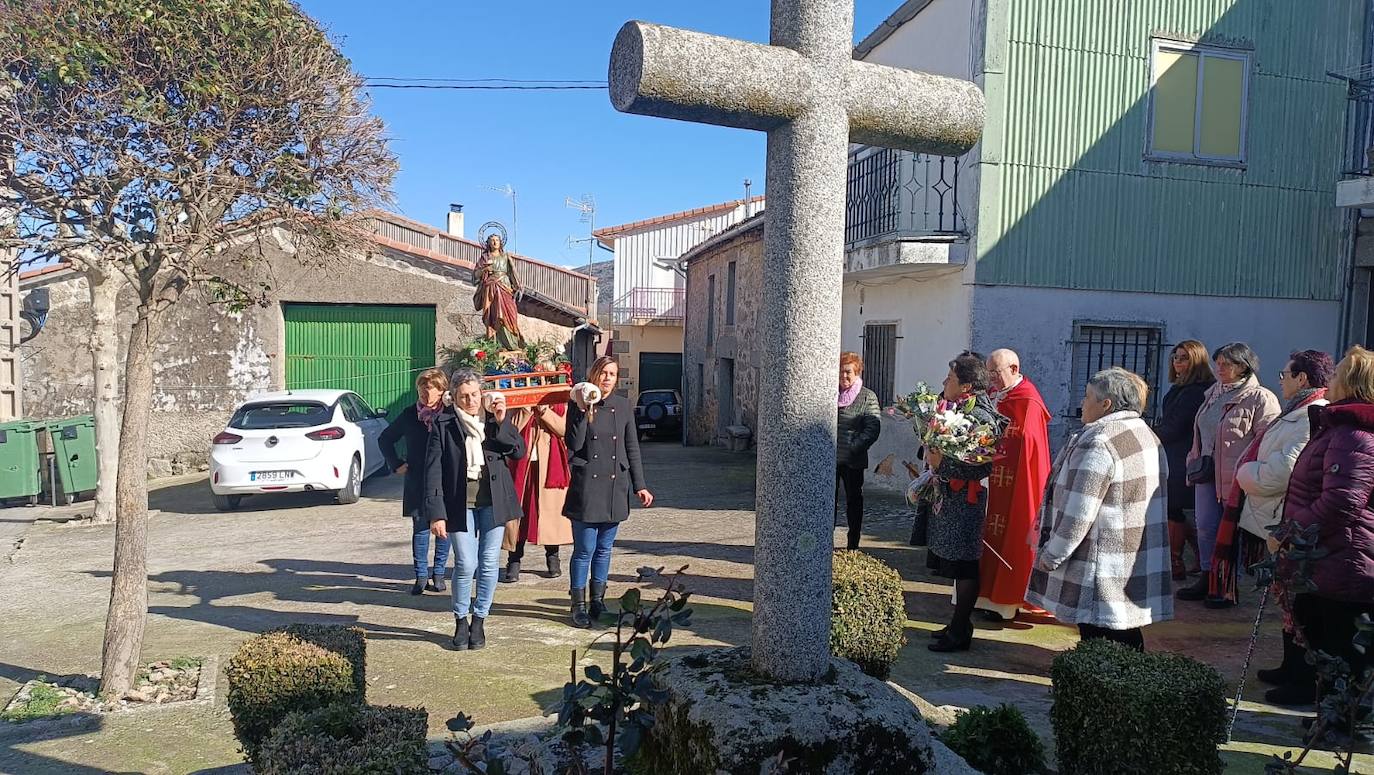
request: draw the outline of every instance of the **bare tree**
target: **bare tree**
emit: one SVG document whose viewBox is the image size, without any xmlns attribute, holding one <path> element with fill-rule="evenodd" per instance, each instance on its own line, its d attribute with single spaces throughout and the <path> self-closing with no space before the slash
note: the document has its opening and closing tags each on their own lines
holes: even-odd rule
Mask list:
<svg viewBox="0 0 1374 775">
<path fill-rule="evenodd" d="M 153 391 L 153 355 L 173 307 L 193 285 L 206 284 L 214 298 L 237 305 L 266 299 L 267 285 L 230 281 L 257 252 L 250 249 L 268 230 L 284 229 L 301 256 L 338 256 L 362 240 L 361 212 L 384 201 L 396 165 L 379 120 L 370 115 L 358 79 L 323 29 L 289 0 L 0 0 L 0 56 L 7 75 L 0 98 L 0 188 L 19 215 L 0 245 L 18 247 L 22 261 L 63 260 L 92 278 L 122 278 L 138 303 L 124 363 L 124 401 L 119 450 L 114 574 L 103 647 L 101 692 L 116 697 L 129 690 L 137 671 L 147 610 L 147 436 Z"/>
</svg>

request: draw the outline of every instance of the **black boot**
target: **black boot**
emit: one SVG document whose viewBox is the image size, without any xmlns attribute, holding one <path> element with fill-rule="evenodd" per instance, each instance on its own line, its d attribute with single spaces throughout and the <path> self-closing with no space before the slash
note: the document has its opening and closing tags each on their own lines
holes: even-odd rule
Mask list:
<svg viewBox="0 0 1374 775">
<path fill-rule="evenodd" d="M 1304 707 L 1314 705 L 1316 701 L 1316 688 L 1315 679 L 1289 683 L 1266 691 L 1265 696 L 1266 702 L 1277 705 L 1295 707 Z"/>
<path fill-rule="evenodd" d="M 428 579 L 424 576 L 415 578 L 415 582 L 410 592 L 411 595 L 421 595 L 425 590 Z"/>
<path fill-rule="evenodd" d="M 520 572 L 520 561 L 513 561 L 507 563 L 505 570 L 498 580 L 502 583 L 514 583 L 519 580 Z"/>
<path fill-rule="evenodd" d="M 1209 575 L 1207 571 L 1203 571 L 1202 575 L 1198 579 L 1193 585 L 1180 589 L 1176 594 L 1177 599 L 1187 601 L 1199 601 L 1203 600 L 1208 596 L 1209 586 Z"/>
<path fill-rule="evenodd" d="M 429 585 L 427 588 L 433 591 L 442 593 L 447 589 L 443 572 L 439 572 L 431 575 Z"/>
<path fill-rule="evenodd" d="M 559 554 L 555 552 L 546 554 L 546 558 L 548 578 L 557 578 L 561 577 L 562 573 Z"/>
<path fill-rule="evenodd" d="M 585 589 L 576 589 L 569 592 L 571 603 L 571 619 L 574 626 L 581 628 L 589 628 L 591 625 L 591 620 L 588 614 Z"/>
<path fill-rule="evenodd" d="M 606 609 L 604 600 L 606 592 L 607 584 L 603 582 L 598 583 L 594 581 L 590 583 L 590 599 L 589 618 L 594 622 L 598 621 Z"/>
<path fill-rule="evenodd" d="M 953 623 L 947 628 L 945 633 L 934 642 L 928 645 L 928 649 L 933 652 L 952 652 L 967 651 L 971 646 L 973 630 L 971 623 L 961 630 Z"/>
<path fill-rule="evenodd" d="M 486 644 L 486 639 L 484 629 L 484 624 L 485 618 L 473 614 L 472 619 L 468 642 L 470 650 L 478 650 L 484 648 Z"/>
<path fill-rule="evenodd" d="M 460 651 L 464 651 L 469 649 L 470 627 L 468 617 L 455 617 L 456 621 L 455 633 L 452 639 L 452 644 L 455 650 Z"/>
<path fill-rule="evenodd" d="M 1258 679 L 1263 682 L 1275 686 L 1281 686 L 1294 681 L 1299 677 L 1298 672 L 1300 668 L 1306 668 L 1305 657 L 1305 649 L 1297 645 L 1293 635 L 1285 630 L 1282 635 L 1283 645 L 1283 655 L 1281 664 L 1278 668 L 1258 670 L 1256 674 Z"/>
</svg>

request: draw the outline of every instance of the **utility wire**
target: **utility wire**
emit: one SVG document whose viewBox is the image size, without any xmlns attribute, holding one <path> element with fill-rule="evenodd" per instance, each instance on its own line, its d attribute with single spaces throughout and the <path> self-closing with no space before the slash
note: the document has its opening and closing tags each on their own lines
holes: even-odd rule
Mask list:
<svg viewBox="0 0 1374 775">
<path fill-rule="evenodd" d="M 581 90 L 606 90 L 608 86 L 578 85 L 450 85 L 428 84 L 407 84 L 364 82 L 363 88 L 379 88 L 425 90 L 516 90 L 539 91 Z"/>
<path fill-rule="evenodd" d="M 577 79 L 468 78 L 414 77 L 372 76 L 363 78 L 365 88 L 375 88 L 437 90 L 478 90 L 482 91 L 507 90 L 544 91 L 577 90 L 606 90 L 607 82 L 603 80 Z"/>
<path fill-rule="evenodd" d="M 419 77 L 395 77 L 367 76 L 364 80 L 373 81 L 427 82 L 452 83 L 499 83 L 522 84 L 582 84 L 605 85 L 605 80 L 579 79 L 568 80 L 556 79 L 525 79 L 503 78 L 475 78 L 471 79 L 453 78 Z"/>
</svg>

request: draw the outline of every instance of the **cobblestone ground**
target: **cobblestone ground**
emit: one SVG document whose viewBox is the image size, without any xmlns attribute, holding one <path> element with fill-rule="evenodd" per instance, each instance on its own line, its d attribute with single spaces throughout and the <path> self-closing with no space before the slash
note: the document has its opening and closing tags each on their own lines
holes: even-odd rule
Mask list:
<svg viewBox="0 0 1374 775">
<path fill-rule="evenodd" d="M 360 503 L 341 507 L 316 494 L 246 501 L 239 513 L 214 512 L 203 476 L 170 481 L 153 493 L 150 533 L 150 608 L 144 661 L 186 656 L 217 656 L 222 666 L 246 637 L 274 626 L 302 621 L 359 625 L 367 630 L 369 701 L 380 704 L 423 705 L 430 711 L 431 732 L 441 738 L 444 721 L 460 709 L 484 724 L 531 717 L 551 709 L 567 677 L 574 648 L 581 657 L 592 635 L 566 626 L 566 581 L 528 572 L 517 585 L 500 585 L 484 651 L 458 654 L 444 648 L 453 626 L 446 595 L 409 596 L 409 522 L 399 517 L 400 480 L 392 476 L 368 482 Z M 694 626 L 673 639 L 673 650 L 747 642 L 751 604 L 754 458 L 715 450 L 647 444 L 648 478 L 659 500 L 653 509 L 637 511 L 621 531 L 612 571 L 612 597 L 630 585 L 639 566 L 689 567 L 686 582 L 694 594 Z M 0 561 L 0 703 L 36 675 L 56 676 L 97 671 L 112 553 L 113 528 L 32 519 L 68 515 L 80 509 L 9 509 L 0 516 L 5 559 Z M 1077 642 L 1073 630 L 1041 620 L 979 626 L 974 650 L 950 656 L 928 652 L 925 631 L 942 626 L 949 613 L 949 587 L 924 574 L 924 552 L 904 546 L 909 517 L 897 493 L 871 493 L 863 548 L 899 570 L 906 581 L 910 637 L 892 679 L 936 705 L 959 706 L 1013 702 L 1049 742 L 1048 667 L 1055 653 Z M 225 684 L 221 676 L 215 703 L 33 726 L 0 726 L 0 773 L 242 772 L 223 701 Z M 1254 614 L 1254 599 L 1234 610 L 1220 613 L 1186 605 L 1178 620 L 1146 631 L 1150 648 L 1184 652 L 1216 665 L 1232 681 L 1238 678 Z M 1247 702 L 1227 757 L 1231 772 L 1262 772 L 1267 754 L 1297 742 L 1298 719 L 1289 711 Z M 1270 615 L 1256 661 L 1265 665 L 1277 660 L 1278 619 Z M 527 552 L 527 568 L 542 565 L 542 551 Z M 1374 761 L 1365 756 L 1355 771 L 1374 771 Z M 587 658 L 605 658 L 600 644 Z"/>
</svg>

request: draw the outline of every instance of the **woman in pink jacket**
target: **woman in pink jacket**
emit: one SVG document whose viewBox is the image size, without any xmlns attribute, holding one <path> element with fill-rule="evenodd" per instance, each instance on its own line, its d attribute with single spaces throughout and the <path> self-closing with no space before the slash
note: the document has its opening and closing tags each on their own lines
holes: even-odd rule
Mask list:
<svg viewBox="0 0 1374 775">
<path fill-rule="evenodd" d="M 1231 489 L 1239 460 L 1255 436 L 1280 414 L 1278 397 L 1259 383 L 1259 358 L 1245 343 L 1230 343 L 1219 348 L 1212 354 L 1217 381 L 1208 391 L 1194 423 L 1193 444 L 1187 459 L 1189 484 L 1193 485 L 1195 512 L 1202 573 L 1196 583 L 1178 591 L 1179 600 L 1200 601 L 1207 597 L 1211 564 L 1222 513 L 1222 501 Z"/>
</svg>

